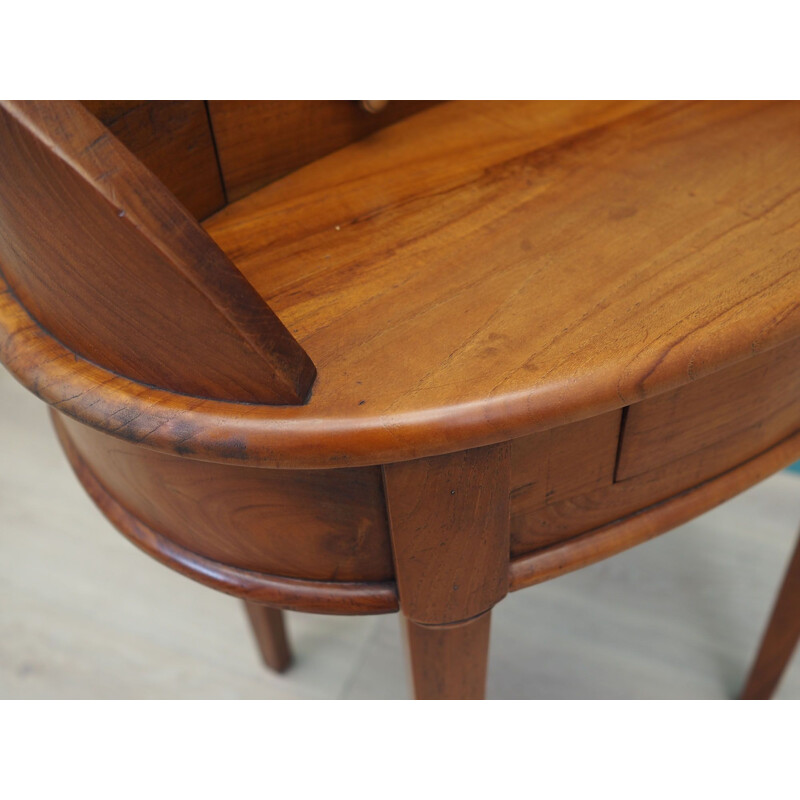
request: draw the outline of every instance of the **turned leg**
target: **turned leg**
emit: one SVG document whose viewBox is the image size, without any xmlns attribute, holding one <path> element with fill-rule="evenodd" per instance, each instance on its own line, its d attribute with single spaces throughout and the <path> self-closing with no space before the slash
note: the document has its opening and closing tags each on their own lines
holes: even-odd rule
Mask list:
<svg viewBox="0 0 800 800">
<path fill-rule="evenodd" d="M 266 665 L 277 672 L 284 672 L 292 661 L 292 656 L 286 633 L 283 614 L 281 610 L 245 601 L 244 605 L 263 660 Z"/>
<path fill-rule="evenodd" d="M 746 699 L 769 699 L 774 692 L 800 638 L 800 541 L 798 541 L 773 608 L 772 614 L 741 698 Z"/>
<path fill-rule="evenodd" d="M 510 470 L 509 449 L 506 443 L 449 455 L 384 466 L 384 477 L 400 605 L 405 621 L 414 692 L 417 699 L 483 699 L 485 692 L 491 608 L 507 594 L 510 547 L 509 505 Z"/>
</svg>

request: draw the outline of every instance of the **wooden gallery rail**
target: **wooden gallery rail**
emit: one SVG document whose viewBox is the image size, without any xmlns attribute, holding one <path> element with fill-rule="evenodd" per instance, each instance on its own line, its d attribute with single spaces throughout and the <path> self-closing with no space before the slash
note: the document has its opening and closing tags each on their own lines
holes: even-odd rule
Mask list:
<svg viewBox="0 0 800 800">
<path fill-rule="evenodd" d="M 9 371 L 50 406 L 57 434 L 80 481 L 109 520 L 138 546 L 179 572 L 245 600 L 266 662 L 281 670 L 289 661 L 280 608 L 346 615 L 401 611 L 407 624 L 415 692 L 418 698 L 480 698 L 484 692 L 491 608 L 509 592 L 559 576 L 654 537 L 742 491 L 800 456 L 800 105 L 780 103 L 515 102 L 391 103 L 376 115 L 351 102 L 11 102 L 0 105 L 0 354 Z M 795 556 L 744 695 L 769 697 L 800 633 L 800 556 Z"/>
</svg>

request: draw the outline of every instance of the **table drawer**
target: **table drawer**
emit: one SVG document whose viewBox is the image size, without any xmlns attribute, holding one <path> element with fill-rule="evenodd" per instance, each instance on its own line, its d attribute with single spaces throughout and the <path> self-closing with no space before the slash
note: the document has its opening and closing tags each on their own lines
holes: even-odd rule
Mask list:
<svg viewBox="0 0 800 800">
<path fill-rule="evenodd" d="M 558 494 L 543 504 L 528 488 L 512 492 L 512 552 L 515 557 L 563 541 L 652 506 L 725 472 L 762 453 L 800 429 L 800 340 L 783 345 L 665 394 L 643 401 L 626 409 L 622 425 L 617 465 L 612 479 L 586 484 L 580 491 Z M 583 451 L 590 449 L 590 437 L 584 437 Z"/>
<path fill-rule="evenodd" d="M 680 461 L 681 481 L 686 487 L 707 479 L 748 459 L 768 448 L 800 428 L 800 339 L 756 356 L 731 367 L 672 391 L 629 407 L 624 419 L 615 481 L 624 481 Z"/>
</svg>

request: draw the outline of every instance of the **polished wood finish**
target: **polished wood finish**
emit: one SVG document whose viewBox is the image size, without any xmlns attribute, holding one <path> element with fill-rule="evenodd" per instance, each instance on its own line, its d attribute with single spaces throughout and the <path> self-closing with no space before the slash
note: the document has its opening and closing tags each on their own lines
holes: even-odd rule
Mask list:
<svg viewBox="0 0 800 800">
<path fill-rule="evenodd" d="M 291 410 L 276 424 L 268 424 L 272 449 L 291 448 L 293 462 L 347 457 L 349 464 L 423 457 L 509 439 L 626 406 L 700 378 L 800 335 L 800 273 L 792 228 L 800 210 L 797 140 L 800 106 L 783 104 L 562 104 L 468 103 L 435 107 L 384 130 L 375 146 L 359 145 L 341 150 L 224 209 L 204 224 L 312 356 L 321 375 L 311 406 Z M 319 418 L 336 419 L 336 434 L 319 441 Z"/>
<path fill-rule="evenodd" d="M 201 556 L 175 543 L 172 538 L 175 532 L 165 535 L 149 527 L 123 507 L 105 488 L 83 459 L 69 437 L 57 413 L 53 412 L 53 420 L 60 443 L 78 479 L 87 493 L 111 523 L 137 547 L 178 572 L 210 587 L 251 602 L 312 613 L 357 615 L 393 612 L 399 608 L 394 582 L 357 582 L 305 580 L 247 570 Z"/>
<path fill-rule="evenodd" d="M 623 424 L 617 480 L 543 505 L 520 492 L 513 499 L 513 555 L 518 556 L 571 538 L 664 501 L 744 463 L 800 430 L 800 340 L 796 340 L 678 389 L 627 408 Z M 629 465 L 637 463 L 629 453 L 637 454 L 645 466 L 641 471 Z M 663 423 L 664 440 L 656 433 Z"/>
<path fill-rule="evenodd" d="M 800 428 L 800 339 L 755 356 L 726 370 L 630 407 L 626 415 L 615 480 L 624 481 L 678 462 L 688 486 L 715 474 L 721 463 L 737 464 L 755 455 Z"/>
<path fill-rule="evenodd" d="M 83 105 L 101 121 L 186 207 L 198 219 L 203 219 L 223 207 L 226 201 L 206 104 L 202 101 L 84 101 Z"/>
<path fill-rule="evenodd" d="M 758 456 L 710 480 L 648 506 L 641 504 L 636 510 L 609 523 L 589 530 L 582 534 L 563 539 L 550 546 L 539 548 L 513 559 L 510 568 L 510 592 L 548 580 L 607 558 L 683 524 L 736 495 L 800 459 L 800 433 L 796 433 Z"/>
<path fill-rule="evenodd" d="M 433 101 L 392 101 L 377 114 L 368 112 L 355 101 L 215 101 L 208 102 L 228 197 L 232 200 L 238 199 L 304 166 L 402 119 L 434 105 Z"/>
<path fill-rule="evenodd" d="M 800 639 L 800 539 L 799 539 L 785 575 L 754 663 L 741 695 L 742 699 L 769 699 L 773 694 L 790 659 L 795 650 Z"/>
<path fill-rule="evenodd" d="M 440 457 L 384 466 L 384 475 L 400 606 L 406 620 L 415 695 L 418 699 L 482 699 L 485 687 L 490 609 L 508 592 L 509 536 L 510 446 L 503 444 Z"/>
<path fill-rule="evenodd" d="M 244 606 L 263 661 L 270 668 L 278 672 L 285 672 L 292 662 L 292 655 L 286 632 L 283 611 L 245 601 Z"/>
<path fill-rule="evenodd" d="M 524 496 L 526 505 L 532 508 L 554 503 L 613 483 L 622 413 L 619 409 L 612 412 L 511 441 L 511 472 L 512 502 Z"/>
<path fill-rule="evenodd" d="M 293 403 L 305 401 L 315 374 L 312 362 L 269 308 L 175 199 L 90 113 L 78 103 L 6 102 L 0 106 L 0 185 L 0 260 L 5 281 L 31 316 L 69 350 L 117 374 L 183 394 L 227 400 Z"/>
<path fill-rule="evenodd" d="M 403 614 L 416 622 L 431 625 L 458 622 L 485 612 L 506 595 L 508 588 L 510 454 L 508 445 L 504 444 L 425 460 L 385 465 L 384 475 L 399 596 Z"/>
<path fill-rule="evenodd" d="M 414 695 L 417 700 L 479 700 L 485 698 L 490 631 L 491 610 L 475 618 L 450 626 L 425 626 L 406 619 L 405 630 Z"/>
<path fill-rule="evenodd" d="M 200 556 L 246 570 L 312 580 L 379 582 L 393 580 L 392 556 L 380 469 L 367 467 L 336 470 L 272 470 L 188 460 L 129 444 L 63 417 L 60 421 L 75 447 L 100 483 L 125 509 L 149 527 L 170 537 L 174 543 Z"/>
<path fill-rule="evenodd" d="M 800 314 L 790 300 L 800 288 L 788 232 L 796 197 L 775 195 L 792 177 L 795 105 L 703 104 L 641 106 L 590 104 L 496 106 L 459 105 L 433 108 L 383 131 L 379 149 L 338 152 L 229 207 L 209 221 L 209 230 L 237 255 L 237 262 L 272 303 L 321 369 L 312 404 L 290 407 L 194 402 L 160 390 L 145 391 L 74 363 L 56 390 L 44 388 L 68 413 L 90 425 L 136 439 L 146 435 L 150 446 L 212 460 L 239 460 L 243 447 L 250 463 L 273 467 L 314 468 L 384 463 L 484 445 L 603 413 L 716 371 L 800 334 Z M 630 190 L 626 196 L 660 208 L 671 198 L 658 222 L 634 215 L 597 227 L 594 218 L 605 219 L 600 201 L 620 196 L 616 180 Z M 494 240 L 495 232 L 509 242 L 534 217 L 564 247 L 550 252 L 547 240 L 506 260 L 508 246 Z M 772 209 L 747 218 L 725 238 L 725 225 L 738 224 L 733 196 L 774 200 Z M 436 126 L 454 135 L 441 138 L 422 175 L 409 168 Z M 692 287 L 676 298 L 671 263 L 652 233 L 686 230 L 669 248 L 676 265 L 675 287 Z M 624 262 L 592 251 L 592 240 L 626 243 Z M 394 198 L 385 212 L 355 216 L 337 232 L 343 206 L 376 210 Z M 481 199 L 474 214 L 443 218 L 476 192 Z M 484 239 L 478 217 L 487 223 L 494 254 L 490 259 L 470 236 Z M 33 387 L 41 370 L 37 361 L 14 368 Z M 754 138 L 769 152 L 762 163 L 745 144 Z M 558 264 L 596 263 L 590 271 L 559 271 Z M 547 215 L 572 197 L 562 224 Z M 645 328 L 670 331 L 648 347 Z M 430 195 L 437 179 L 452 187 L 446 195 Z M 737 235 L 753 236 L 753 247 L 734 247 Z M 451 244 L 459 264 L 435 254 Z M 586 216 L 585 236 L 569 236 L 573 227 Z M 520 181 L 537 163 L 544 178 Z M 600 156 L 616 167 L 613 173 L 593 165 Z M 505 213 L 520 193 L 531 202 Z M 115 413 L 137 418 L 119 430 Z M 717 189 L 729 199 L 723 204 L 708 201 Z M 708 236 L 707 263 L 696 253 Z M 572 326 L 557 325 L 557 313 L 574 320 Z M 406 234 L 423 224 L 428 236 Z M 567 183 L 555 179 L 569 165 Z M 409 241 L 391 254 L 389 243 Z M 512 155 L 514 168 L 498 169 Z M 693 186 L 693 196 L 672 186 Z M 496 223 L 484 218 L 495 207 Z M 369 255 L 383 241 L 388 249 Z"/>
<path fill-rule="evenodd" d="M 223 209 L 204 222 L 218 249 L 157 180 L 84 109 L 74 104 L 4 104 L 0 113 L 0 139 L 13 155 L 0 169 L 0 278 L 0 357 L 21 381 L 58 410 L 56 429 L 78 477 L 106 516 L 138 546 L 184 574 L 253 603 L 327 613 L 404 612 L 419 696 L 481 696 L 491 607 L 509 591 L 558 576 L 653 537 L 728 498 L 799 456 L 800 272 L 794 230 L 800 209 L 800 105 L 775 103 L 453 103 L 429 108 L 299 169 Z"/>
<path fill-rule="evenodd" d="M 584 496 L 595 490 L 606 489 L 613 483 L 622 415 L 622 411 L 618 410 L 511 441 L 511 551 L 514 556 L 561 537 L 561 533 L 551 533 L 531 521 L 546 507 L 564 503 L 577 496 Z"/>
</svg>

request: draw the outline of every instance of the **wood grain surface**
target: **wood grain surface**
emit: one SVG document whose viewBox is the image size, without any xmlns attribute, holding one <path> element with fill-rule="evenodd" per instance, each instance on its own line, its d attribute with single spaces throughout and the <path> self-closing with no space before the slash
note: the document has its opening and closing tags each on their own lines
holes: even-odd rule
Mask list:
<svg viewBox="0 0 800 800">
<path fill-rule="evenodd" d="M 800 274 L 794 229 L 800 210 L 800 144 L 796 136 L 800 106 L 789 103 L 452 103 L 429 109 L 316 162 L 223 210 L 206 224 L 316 362 L 320 375 L 308 405 L 282 408 L 196 402 L 115 379 L 84 364 L 64 368 L 50 341 L 28 334 L 13 342 L 11 331 L 26 327 L 24 315 L 4 302 L 2 337 L 21 380 L 77 418 L 135 441 L 205 459 L 230 460 L 245 450 L 250 463 L 298 468 L 389 463 L 491 444 L 604 413 L 679 387 L 800 335 Z M 44 382 L 40 365 L 43 357 L 57 358 Z M 120 414 L 135 421 L 118 426 Z"/>
<path fill-rule="evenodd" d="M 372 582 L 320 581 L 290 578 L 234 567 L 197 554 L 177 544 L 168 537 L 149 527 L 123 507 L 104 487 L 83 459 L 67 433 L 59 415 L 53 411 L 51 416 L 60 443 L 74 472 L 84 489 L 108 520 L 126 537 L 141 550 L 172 569 L 207 586 L 254 603 L 313 613 L 355 615 L 388 613 L 399 610 L 395 582 Z"/>
<path fill-rule="evenodd" d="M 625 415 L 616 480 L 542 504 L 535 496 L 519 490 L 512 497 L 512 554 L 519 555 L 582 533 L 662 501 L 738 466 L 800 431 L 800 341 L 793 341 L 681 388 L 629 407 Z"/>
<path fill-rule="evenodd" d="M 581 534 L 558 538 L 549 546 L 541 546 L 529 552 L 512 557 L 510 569 L 510 592 L 555 578 L 612 556 L 661 534 L 698 516 L 751 487 L 800 458 L 800 433 L 796 433 L 757 456 L 711 479 L 648 506 L 641 497 L 638 504 L 633 503 L 625 516 L 618 514 L 608 524 L 586 529 Z"/>
<path fill-rule="evenodd" d="M 384 466 L 384 478 L 394 554 L 395 572 L 402 611 L 407 618 L 419 623 L 435 625 L 462 621 L 486 612 L 508 592 L 510 451 L 507 443 L 441 457 Z"/>
<path fill-rule="evenodd" d="M 622 481 L 682 460 L 681 472 L 687 473 L 687 457 L 695 464 L 690 471 L 695 482 L 720 471 L 719 464 L 727 466 L 749 458 L 800 428 L 800 339 L 750 359 L 718 373 L 657 397 L 629 407 L 626 414 L 615 479 Z"/>
<path fill-rule="evenodd" d="M 77 451 L 107 492 L 135 517 L 189 551 L 218 562 L 253 571 L 312 580 L 369 581 L 391 581 L 394 573 L 380 468 L 375 467 L 347 468 L 336 470 L 273 470 L 230 464 L 221 465 L 173 456 L 124 442 L 63 417 L 60 422 Z"/>
<path fill-rule="evenodd" d="M 512 523 L 515 505 L 530 510 L 559 502 L 613 483 L 622 412 L 617 410 L 584 420 L 513 440 L 511 446 Z"/>
<path fill-rule="evenodd" d="M 476 700 L 485 699 L 490 633 L 491 611 L 487 611 L 476 618 L 454 626 L 432 627 L 418 624 L 410 620 L 405 620 L 405 632 L 415 699 L 421 700 Z"/>
<path fill-rule="evenodd" d="M 305 401 L 314 375 L 313 364 L 269 308 L 170 193 L 79 103 L 19 102 L 0 105 L 0 187 L 0 270 L 16 297 L 36 321 L 71 351 L 117 374 L 180 393 L 227 400 L 294 403 Z"/>
<path fill-rule="evenodd" d="M 203 219 L 224 206 L 226 202 L 206 105 L 203 101 L 107 101 L 82 101 L 84 105 L 176 196 L 197 219 Z"/>
<path fill-rule="evenodd" d="M 239 199 L 301 167 L 401 119 L 436 104 L 431 101 L 391 101 L 379 114 L 368 113 L 354 101 L 275 101 L 261 100 L 239 101 L 213 100 L 208 104 L 228 196 L 231 200 Z"/>
<path fill-rule="evenodd" d="M 308 350 L 320 372 L 312 409 L 288 412 L 292 418 L 327 414 L 357 437 L 392 439 L 392 451 L 413 455 L 472 444 L 477 434 L 498 439 L 619 407 L 682 385 L 800 334 L 800 275 L 795 226 L 800 214 L 800 104 L 760 103 L 612 104 L 458 103 L 432 108 L 326 158 L 224 209 L 205 226 Z M 372 427 L 381 418 L 382 436 Z"/>
</svg>

